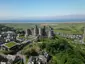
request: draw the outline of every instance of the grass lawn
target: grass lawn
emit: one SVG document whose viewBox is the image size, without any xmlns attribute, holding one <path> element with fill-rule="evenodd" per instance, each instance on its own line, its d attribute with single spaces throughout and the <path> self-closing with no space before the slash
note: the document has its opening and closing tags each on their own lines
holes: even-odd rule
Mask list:
<svg viewBox="0 0 85 64">
<path fill-rule="evenodd" d="M 5 44 L 8 48 L 14 47 L 13 46 L 17 44 L 14 42 L 10 42 Z"/>
</svg>

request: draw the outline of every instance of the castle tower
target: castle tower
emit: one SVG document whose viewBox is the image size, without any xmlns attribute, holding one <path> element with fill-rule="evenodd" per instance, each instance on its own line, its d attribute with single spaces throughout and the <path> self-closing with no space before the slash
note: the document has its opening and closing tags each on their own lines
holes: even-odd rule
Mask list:
<svg viewBox="0 0 85 64">
<path fill-rule="evenodd" d="M 42 31 L 40 27 L 39 30 L 39 36 L 42 36 Z"/>
<path fill-rule="evenodd" d="M 48 33 L 48 38 L 52 38 L 51 30 L 49 30 Z"/>
<path fill-rule="evenodd" d="M 33 37 L 34 33 L 34 28 L 31 28 L 31 34 Z"/>
<path fill-rule="evenodd" d="M 25 37 L 29 37 L 27 36 L 31 35 L 31 30 L 30 29 L 26 29 L 25 33 Z"/>
<path fill-rule="evenodd" d="M 36 36 L 36 29 L 34 27 L 34 34 L 32 35 Z"/>
<path fill-rule="evenodd" d="M 36 25 L 34 29 L 34 36 L 36 36 L 40 33 L 39 32 L 37 25 Z"/>
<path fill-rule="evenodd" d="M 28 32 L 26 28 L 25 33 L 25 38 L 28 36 Z"/>
<path fill-rule="evenodd" d="M 48 36 L 48 38 L 53 38 L 54 37 L 54 33 L 53 28 L 49 27 Z"/>
<path fill-rule="evenodd" d="M 46 29 L 45 25 L 42 29 L 42 36 L 47 36 Z"/>
</svg>

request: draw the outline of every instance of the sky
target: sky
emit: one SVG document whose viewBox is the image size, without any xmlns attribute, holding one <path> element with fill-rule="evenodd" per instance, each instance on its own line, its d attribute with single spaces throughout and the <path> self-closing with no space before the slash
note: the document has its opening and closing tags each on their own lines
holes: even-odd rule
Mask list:
<svg viewBox="0 0 85 64">
<path fill-rule="evenodd" d="M 7 19 L 5 20 L 10 19 L 21 19 L 36 18 L 47 18 L 60 16 L 71 15 L 85 15 L 85 0 L 0 0 L 0 20 Z"/>
</svg>

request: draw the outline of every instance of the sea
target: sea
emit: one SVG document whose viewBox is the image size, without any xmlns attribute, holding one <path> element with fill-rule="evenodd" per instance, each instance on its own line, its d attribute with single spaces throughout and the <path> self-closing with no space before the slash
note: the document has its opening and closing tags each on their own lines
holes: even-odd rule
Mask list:
<svg viewBox="0 0 85 64">
<path fill-rule="evenodd" d="M 35 20 L 35 19 L 30 20 L 26 19 L 21 19 L 23 20 L 0 20 L 0 23 L 46 23 L 44 22 L 49 23 L 58 23 L 71 22 L 85 22 L 85 19 L 56 19 L 48 20 L 50 19 L 44 20 L 37 20 L 39 19 Z"/>
</svg>

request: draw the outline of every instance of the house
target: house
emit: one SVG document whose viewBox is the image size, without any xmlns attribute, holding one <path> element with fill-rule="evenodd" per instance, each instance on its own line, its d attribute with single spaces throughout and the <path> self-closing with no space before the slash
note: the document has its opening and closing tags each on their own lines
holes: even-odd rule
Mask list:
<svg viewBox="0 0 85 64">
<path fill-rule="evenodd" d="M 38 55 L 40 56 L 31 56 L 29 59 L 29 60 L 28 64 L 47 64 L 47 59 L 42 55 Z"/>
<path fill-rule="evenodd" d="M 2 50 L 9 51 L 8 47 L 3 44 L 3 45 L 0 46 L 0 50 Z"/>
<path fill-rule="evenodd" d="M 10 42 L 8 43 L 2 44 L 0 47 L 1 50 L 9 51 L 10 49 L 11 48 L 17 44 L 14 42 Z"/>
<path fill-rule="evenodd" d="M 31 61 L 27 63 L 29 64 L 47 64 L 47 61 L 45 57 L 41 55 L 39 56 L 31 57 L 30 60 Z"/>
<path fill-rule="evenodd" d="M 6 42 L 13 41 L 17 40 L 16 39 L 16 35 L 15 32 L 11 31 L 6 31 L 8 32 L 3 32 L 1 33 L 4 38 Z"/>
<path fill-rule="evenodd" d="M 16 55 L 0 55 L 0 64 L 14 64 L 20 61 L 21 62 L 23 62 L 23 57 L 22 59 L 20 56 Z M 23 64 L 24 64 L 25 63 L 23 63 Z"/>
<path fill-rule="evenodd" d="M 18 61 L 18 64 L 22 64 L 20 63 L 24 64 L 24 61 L 22 57 L 18 55 L 16 55 L 14 60 L 13 63 L 13 64 L 17 64 Z"/>
<path fill-rule="evenodd" d="M 8 63 L 8 59 L 3 55 L 0 54 L 0 64 L 7 64 Z"/>
</svg>

